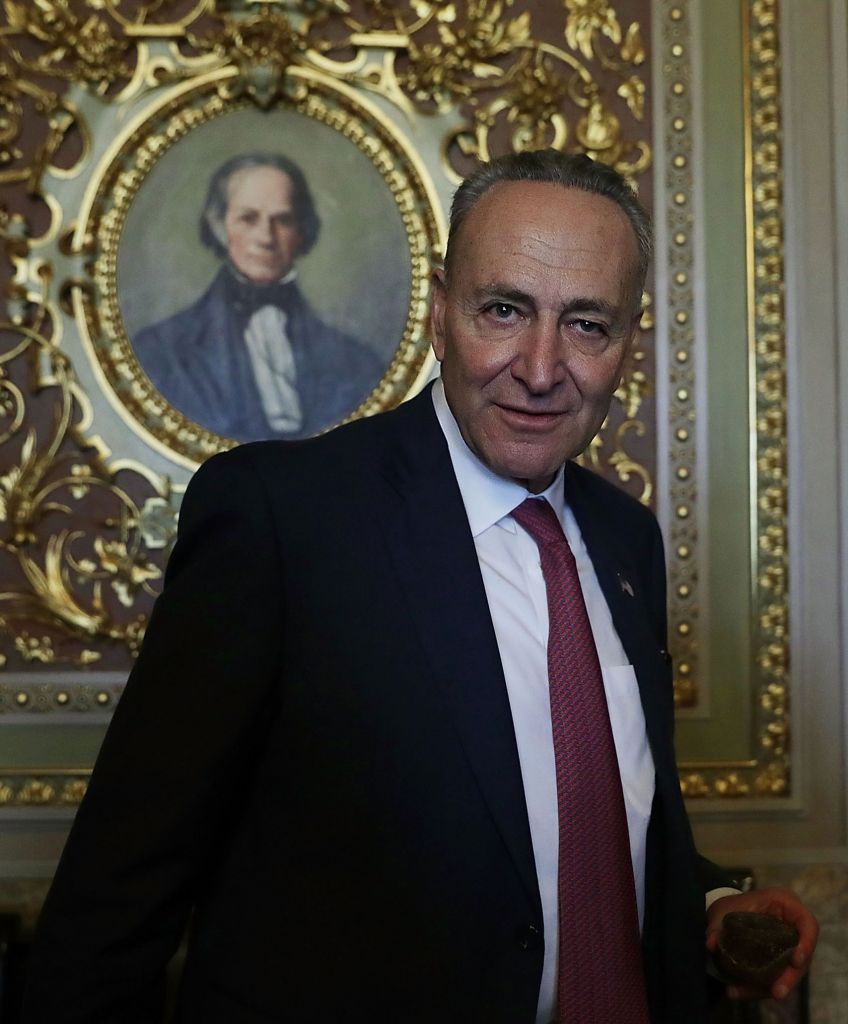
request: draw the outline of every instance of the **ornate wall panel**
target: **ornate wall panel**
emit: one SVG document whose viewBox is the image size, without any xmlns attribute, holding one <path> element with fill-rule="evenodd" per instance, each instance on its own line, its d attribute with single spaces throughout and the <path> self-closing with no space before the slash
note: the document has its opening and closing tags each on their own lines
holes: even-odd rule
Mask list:
<svg viewBox="0 0 848 1024">
<path fill-rule="evenodd" d="M 0 50 L 0 226 L 6 253 L 6 315 L 0 330 L 0 729 L 4 738 L 0 806 L 73 806 L 85 786 L 86 769 L 141 639 L 174 534 L 180 497 L 194 465 L 237 440 L 194 415 L 155 385 L 134 341 L 147 325 L 186 306 L 215 272 L 214 260 L 193 240 L 210 174 L 225 159 L 257 148 L 296 156 L 310 180 L 326 230 L 298 275 L 309 298 L 330 321 L 356 324 L 382 366 L 346 408 L 329 413 L 317 429 L 388 408 L 421 387 L 433 371 L 426 335 L 429 260 L 440 258 L 449 193 L 474 162 L 502 152 L 549 145 L 586 153 L 617 166 L 650 198 L 649 3 L 572 0 L 548 4 L 501 0 L 364 0 L 360 2 L 257 0 L 5 0 Z M 643 337 L 633 353 L 608 421 L 584 459 L 647 502 L 655 500 L 652 308 L 649 294 Z M 398 300 L 389 308 L 355 300 L 378 292 Z"/>
<path fill-rule="evenodd" d="M 225 159 L 256 148 L 294 155 L 307 173 L 326 230 L 298 274 L 317 309 L 371 338 L 382 368 L 348 407 L 318 426 L 388 408 L 419 388 L 433 371 L 426 331 L 429 262 L 441 255 L 450 191 L 475 161 L 504 151 L 548 145 L 589 153 L 622 169 L 654 209 L 658 227 L 657 302 L 649 282 L 644 329 L 603 430 L 583 460 L 658 509 L 668 541 L 672 635 L 684 789 L 691 798 L 774 798 L 790 794 L 786 451 L 779 59 L 776 0 L 532 3 L 504 0 L 364 0 L 360 3 L 190 0 L 6 0 L 0 48 L 0 227 L 5 249 L 6 309 L 0 341 L 0 806 L 73 807 L 84 788 L 87 769 L 141 639 L 174 534 L 180 498 L 194 465 L 237 440 L 192 417 L 150 380 L 133 341 L 147 325 L 189 305 L 215 273 L 215 261 L 195 240 L 209 174 Z M 738 55 L 738 89 L 710 125 L 711 77 L 733 79 Z M 726 152 L 727 196 L 704 180 L 717 147 Z M 729 156 L 736 118 L 739 126 L 739 171 Z M 377 292 L 394 298 L 394 306 L 358 300 Z M 715 397 L 725 393 L 735 413 L 725 417 Z M 656 365 L 652 338 L 655 313 L 661 328 Z M 721 18 L 721 47 L 710 44 Z"/>
<path fill-rule="evenodd" d="M 676 673 L 676 696 L 681 712 L 678 744 L 684 793 L 692 798 L 750 798 L 786 796 L 790 794 L 786 409 L 783 288 L 784 280 L 780 82 L 777 3 L 773 0 L 699 5 L 663 2 L 656 30 L 662 64 L 663 207 L 656 214 L 662 221 L 665 313 L 660 352 L 660 510 L 668 546 L 671 637 Z M 716 169 L 726 177 L 711 189 L 708 178 Z"/>
</svg>

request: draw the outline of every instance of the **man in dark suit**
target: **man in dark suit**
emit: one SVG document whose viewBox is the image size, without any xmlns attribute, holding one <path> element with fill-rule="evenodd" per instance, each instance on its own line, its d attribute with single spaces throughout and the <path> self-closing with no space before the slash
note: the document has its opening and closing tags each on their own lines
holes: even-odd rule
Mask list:
<svg viewBox="0 0 848 1024">
<path fill-rule="evenodd" d="M 350 415 L 377 384 L 386 368 L 373 350 L 338 329 L 323 322 L 307 302 L 296 281 L 295 261 L 314 247 L 321 225 L 304 174 L 294 162 L 279 154 L 247 153 L 226 161 L 213 175 L 201 219 L 201 239 L 223 262 L 209 288 L 192 306 L 140 331 L 132 343 L 142 368 L 162 395 L 184 415 L 212 431 L 240 441 L 274 438 L 296 439 L 316 434 Z"/>
<path fill-rule="evenodd" d="M 466 182 L 455 198 L 445 272 L 436 271 L 432 333 L 442 381 L 398 409 L 298 445 L 252 444 L 213 459 L 198 472 L 184 499 L 179 538 L 141 655 L 114 718 L 43 913 L 25 1022 L 159 1021 L 164 969 L 193 910 L 178 1020 L 208 1024 L 340 1021 L 494 1024 L 687 1024 L 706 1020 L 706 949 L 728 909 L 762 909 L 797 923 L 802 943 L 773 990 L 778 996 L 797 984 L 815 945 L 815 921 L 785 889 L 740 895 L 694 849 L 676 775 L 670 666 L 665 651 L 665 588 L 661 537 L 650 511 L 569 459 L 587 445 L 604 418 L 634 334 L 650 244 L 646 216 L 619 175 L 588 160 L 547 152 L 497 160 Z M 528 502 L 554 518 L 580 578 L 565 615 L 589 622 L 571 687 L 580 705 L 593 667 L 603 715 L 581 757 L 614 743 L 610 770 L 572 773 L 559 724 L 570 696 L 554 685 L 562 610 L 551 598 L 553 582 L 522 511 Z M 615 877 L 596 871 L 615 839 L 561 800 L 565 779 L 614 802 L 623 828 L 624 858 Z M 563 858 L 574 831 L 586 839 L 591 856 Z"/>
</svg>

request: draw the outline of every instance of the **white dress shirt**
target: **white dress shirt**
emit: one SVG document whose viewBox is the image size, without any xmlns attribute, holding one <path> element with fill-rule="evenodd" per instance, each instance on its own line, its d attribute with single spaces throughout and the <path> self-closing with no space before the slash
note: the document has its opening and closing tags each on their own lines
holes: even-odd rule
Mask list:
<svg viewBox="0 0 848 1024">
<path fill-rule="evenodd" d="M 546 591 L 536 543 L 509 514 L 530 495 L 522 485 L 494 474 L 468 448 L 448 406 L 441 381 L 436 381 L 432 393 L 436 414 L 446 439 L 476 549 L 502 663 L 515 732 L 543 912 L 545 954 L 536 1023 L 547 1024 L 555 1018 L 558 938 L 558 820 L 555 764 L 549 701 L 547 658 L 548 615 Z M 647 830 L 655 786 L 654 770 L 635 673 L 627 659 L 565 493 L 563 469 L 543 495 L 555 509 L 575 558 L 586 607 L 599 658 L 624 795 L 640 925 L 643 920 Z"/>
</svg>

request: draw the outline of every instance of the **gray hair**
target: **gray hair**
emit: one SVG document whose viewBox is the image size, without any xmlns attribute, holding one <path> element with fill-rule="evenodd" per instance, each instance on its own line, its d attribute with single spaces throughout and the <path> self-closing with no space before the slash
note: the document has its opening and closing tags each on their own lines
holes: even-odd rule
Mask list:
<svg viewBox="0 0 848 1024">
<path fill-rule="evenodd" d="M 228 186 L 233 175 L 242 170 L 253 168 L 272 167 L 286 175 L 292 183 L 292 203 L 301 239 L 298 255 L 305 255 L 315 245 L 320 229 L 320 221 L 305 176 L 297 164 L 287 157 L 276 153 L 251 152 L 234 157 L 223 163 L 215 172 L 210 181 L 199 225 L 201 242 L 221 259 L 225 259 L 228 255 L 224 225 L 229 199 Z"/>
<path fill-rule="evenodd" d="M 616 203 L 627 216 L 634 230 L 639 250 L 639 285 L 643 289 L 652 250 L 652 232 L 650 218 L 630 185 L 615 169 L 584 154 L 565 154 L 551 148 L 505 155 L 483 164 L 463 181 L 455 193 L 451 208 L 449 233 L 444 262 L 445 276 L 449 279 L 459 230 L 472 208 L 493 186 L 502 182 L 530 182 L 551 183 L 607 197 Z"/>
</svg>

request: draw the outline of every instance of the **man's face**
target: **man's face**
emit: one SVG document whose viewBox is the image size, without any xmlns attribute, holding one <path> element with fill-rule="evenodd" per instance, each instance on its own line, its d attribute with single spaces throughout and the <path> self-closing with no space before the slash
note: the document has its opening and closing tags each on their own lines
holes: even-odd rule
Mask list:
<svg viewBox="0 0 848 1024">
<path fill-rule="evenodd" d="M 285 173 L 274 167 L 265 166 L 245 169 L 235 172 L 228 181 L 228 203 L 224 223 L 229 257 L 236 269 L 248 279 L 257 284 L 269 284 L 283 278 L 291 269 L 302 242 L 292 201 L 293 186 L 290 179 Z"/>
<path fill-rule="evenodd" d="M 561 464 L 583 450 L 602 424 L 621 374 L 623 361 L 639 324 L 638 242 L 626 214 L 611 199 L 550 183 L 507 182 L 493 186 L 473 207 L 459 230 L 449 286 L 437 270 L 431 318 L 434 350 L 441 369 L 447 400 L 468 446 L 496 474 L 519 481 L 536 494 L 547 487 Z"/>
</svg>

